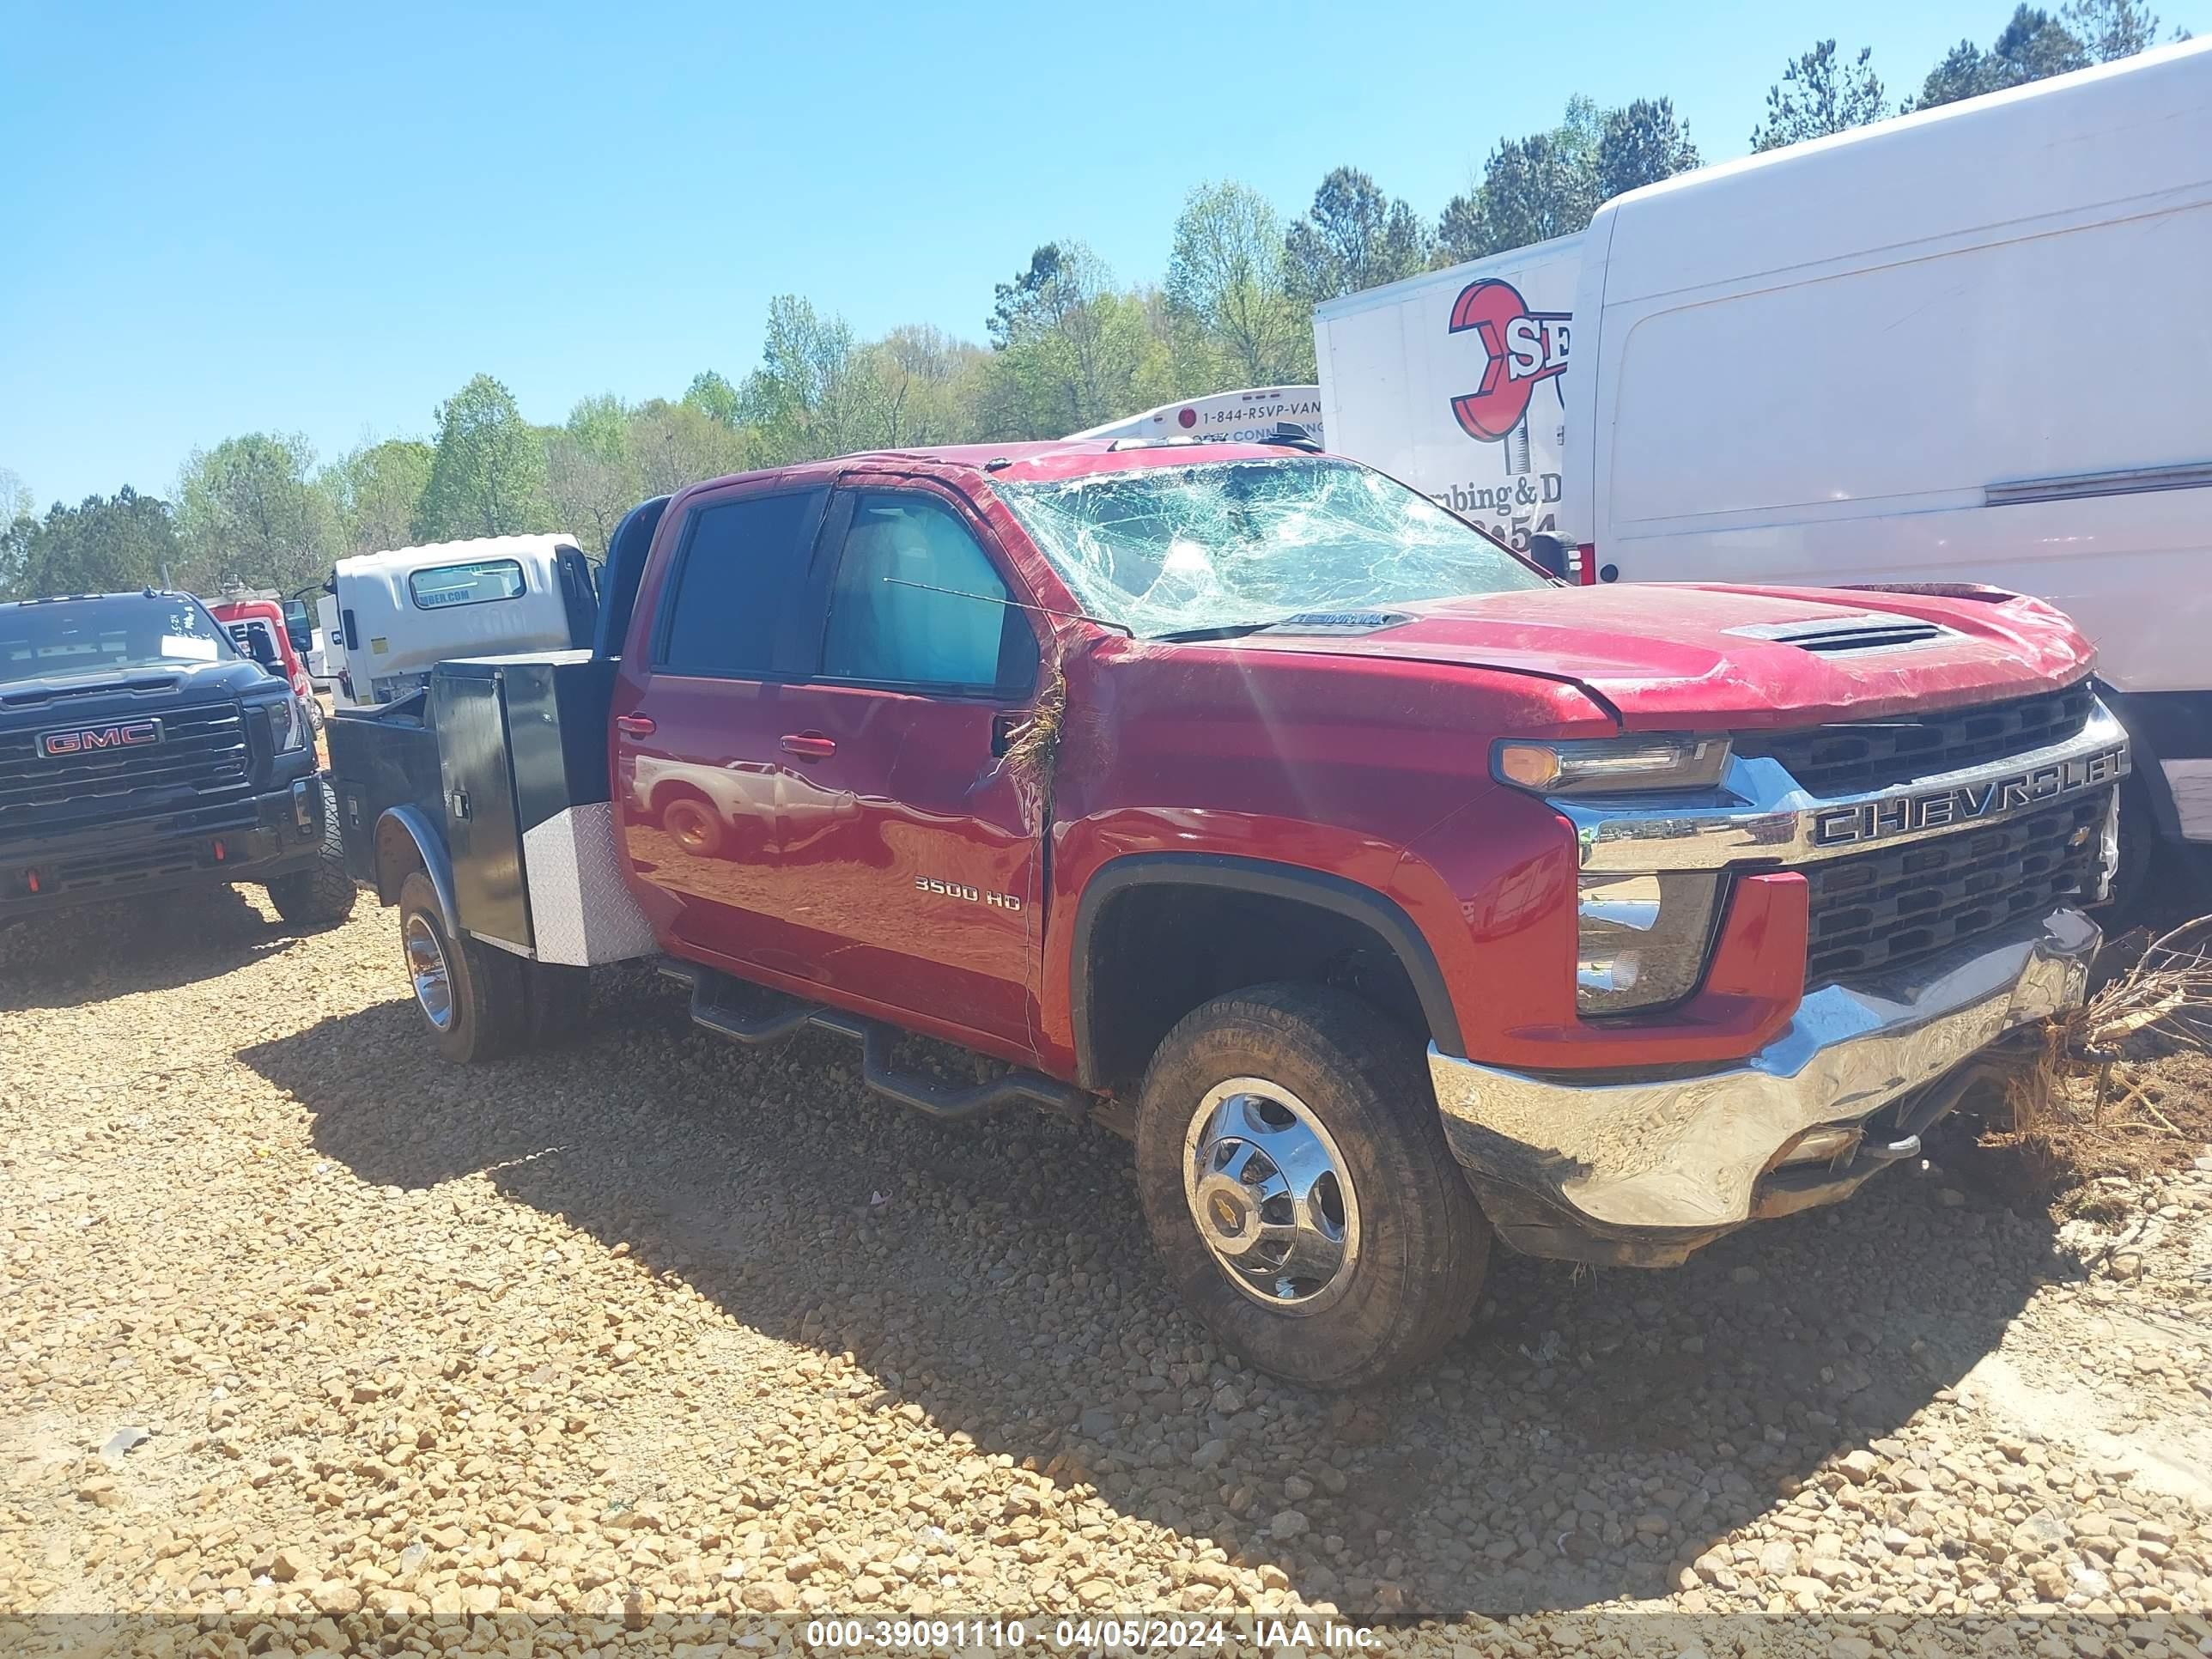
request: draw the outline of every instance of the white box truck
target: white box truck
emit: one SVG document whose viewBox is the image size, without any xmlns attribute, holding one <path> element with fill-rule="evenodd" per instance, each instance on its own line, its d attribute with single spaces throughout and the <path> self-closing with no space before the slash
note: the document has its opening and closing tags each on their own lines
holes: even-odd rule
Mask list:
<svg viewBox="0 0 2212 1659">
<path fill-rule="evenodd" d="M 1527 295 L 1526 312 L 1565 311 L 1556 386 L 1562 451 L 1555 501 L 1538 500 L 1584 580 L 1981 585 L 2039 595 L 2071 614 L 2099 643 L 2098 673 L 2135 744 L 2124 878 L 2140 881 L 2155 841 L 2212 841 L 2212 42 L 2195 42 L 1678 177 L 1607 203 L 1577 242 L 1571 298 Z M 1535 350 L 1529 323 L 1479 334 L 1475 363 L 1437 316 L 1484 279 L 1561 245 L 1548 244 L 1324 306 L 1316 316 L 1324 408 L 1333 447 L 1412 481 L 1448 506 L 1460 472 L 1489 483 L 1497 444 L 1455 417 L 1459 386 L 1512 388 Z M 1480 507 L 1468 516 L 1517 528 Z"/>
<path fill-rule="evenodd" d="M 1580 264 L 1580 238 L 1568 236 L 1324 302 L 1315 313 L 1322 425 L 1334 451 L 1365 460 L 1524 550 L 1534 534 L 1555 532 L 1563 490 L 1564 382 L 1571 344 L 1571 313 Z"/>
</svg>

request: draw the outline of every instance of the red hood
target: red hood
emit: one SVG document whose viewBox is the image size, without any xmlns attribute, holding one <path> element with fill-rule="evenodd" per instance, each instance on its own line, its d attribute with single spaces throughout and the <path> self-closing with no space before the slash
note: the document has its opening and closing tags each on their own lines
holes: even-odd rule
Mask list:
<svg viewBox="0 0 2212 1659">
<path fill-rule="evenodd" d="M 1989 701 L 2069 683 L 2088 670 L 2093 649 L 2061 614 L 2039 601 L 1984 589 L 1978 597 L 1698 585 L 1643 584 L 1534 590 L 1393 607 L 1411 620 L 1370 633 L 1337 635 L 1261 633 L 1237 641 L 1238 650 L 1380 656 L 1492 669 L 1574 684 L 1610 706 L 1629 729 L 1802 725 Z M 1736 631 L 1795 623 L 1844 623 L 1869 614 L 1942 623 L 1952 635 L 1895 649 L 1826 653 Z"/>
</svg>

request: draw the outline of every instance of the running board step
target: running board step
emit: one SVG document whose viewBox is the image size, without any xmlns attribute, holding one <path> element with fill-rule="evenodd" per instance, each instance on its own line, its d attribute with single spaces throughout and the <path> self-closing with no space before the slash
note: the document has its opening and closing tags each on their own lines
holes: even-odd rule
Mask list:
<svg viewBox="0 0 2212 1659">
<path fill-rule="evenodd" d="M 779 999 L 780 1006 L 740 1007 L 738 999 L 775 996 L 713 969 L 671 962 L 661 971 L 692 986 L 691 1018 L 696 1024 L 750 1047 L 764 1047 L 811 1028 L 832 1032 L 863 1044 L 863 1081 L 870 1090 L 939 1121 L 966 1121 L 1018 1104 L 1029 1104 L 1075 1121 L 1088 1112 L 1091 1097 L 1079 1089 L 1033 1071 L 1016 1069 L 997 1078 L 963 1087 L 892 1067 L 890 1055 L 900 1033 L 881 1022 L 796 999 Z"/>
</svg>

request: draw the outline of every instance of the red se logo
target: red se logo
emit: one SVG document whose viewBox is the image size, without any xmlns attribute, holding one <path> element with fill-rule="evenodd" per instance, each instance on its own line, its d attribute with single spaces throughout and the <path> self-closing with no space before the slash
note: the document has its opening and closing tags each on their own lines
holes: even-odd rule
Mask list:
<svg viewBox="0 0 2212 1659">
<path fill-rule="evenodd" d="M 1488 356 L 1484 377 L 1477 391 L 1452 398 L 1452 410 L 1460 427 L 1471 437 L 1482 441 L 1499 441 L 1521 423 L 1536 383 L 1561 374 L 1567 365 L 1571 313 L 1532 313 L 1516 288 L 1499 279 L 1482 279 L 1464 288 L 1454 303 L 1449 332 L 1475 331 Z"/>
</svg>

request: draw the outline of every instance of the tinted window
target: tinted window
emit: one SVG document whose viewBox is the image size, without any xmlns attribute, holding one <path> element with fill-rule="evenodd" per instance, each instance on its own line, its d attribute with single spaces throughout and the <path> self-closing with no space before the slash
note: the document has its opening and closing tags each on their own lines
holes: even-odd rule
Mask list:
<svg viewBox="0 0 2212 1659">
<path fill-rule="evenodd" d="M 410 592 L 416 607 L 435 609 L 519 598 L 524 592 L 524 579 L 520 563 L 513 560 L 492 560 L 425 568 L 409 576 Z"/>
<path fill-rule="evenodd" d="M 1035 660 L 1034 638 L 1020 613 L 1007 603 L 1008 588 L 966 528 L 949 509 L 920 495 L 882 495 L 861 497 L 856 505 L 830 598 L 822 672 L 826 678 L 954 688 L 1012 688 L 1030 679 Z"/>
<path fill-rule="evenodd" d="M 819 490 L 753 497 L 705 507 L 693 512 L 667 612 L 665 641 L 657 666 L 678 674 L 759 676 L 773 669 L 777 624 L 793 596 L 822 498 Z"/>
</svg>

